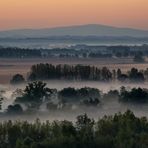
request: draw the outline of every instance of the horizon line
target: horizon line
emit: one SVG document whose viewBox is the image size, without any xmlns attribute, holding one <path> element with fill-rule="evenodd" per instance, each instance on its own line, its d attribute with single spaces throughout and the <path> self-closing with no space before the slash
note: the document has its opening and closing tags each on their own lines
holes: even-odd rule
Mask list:
<svg viewBox="0 0 148 148">
<path fill-rule="evenodd" d="M 62 26 L 58 25 L 54 27 L 36 27 L 38 28 L 34 27 L 36 28 L 30 27 L 20 28 L 16 29 L 18 28 L 14 28 L 5 30 L 0 30 L 0 32 L 16 31 L 27 30 L 38 30 L 53 29 L 64 28 L 73 27 L 88 26 L 94 25 L 99 26 L 109 27 L 121 29 L 128 29 L 137 30 L 144 31 L 148 31 L 148 29 L 145 29 L 133 27 L 127 27 L 129 26 L 122 27 L 111 25 L 103 24 L 91 23 L 93 24 L 90 23 L 86 24 L 81 24 L 67 25 L 60 25 Z"/>
</svg>

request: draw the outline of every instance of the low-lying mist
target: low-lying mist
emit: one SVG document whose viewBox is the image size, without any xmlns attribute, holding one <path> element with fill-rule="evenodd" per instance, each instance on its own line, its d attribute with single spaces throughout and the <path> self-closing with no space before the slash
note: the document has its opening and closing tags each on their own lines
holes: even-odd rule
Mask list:
<svg viewBox="0 0 148 148">
<path fill-rule="evenodd" d="M 122 103 L 116 98 L 108 98 L 110 99 L 105 99 L 99 100 L 102 102 L 97 106 L 96 107 L 90 106 L 83 106 L 83 107 L 76 104 L 72 105 L 71 108 L 65 108 L 61 110 L 47 110 L 45 104 L 41 104 L 40 110 L 32 112 L 27 112 L 21 115 L 8 115 L 10 114 L 0 116 L 1 120 L 10 120 L 8 119 L 16 120 L 14 119 L 21 120 L 26 120 L 33 121 L 37 118 L 39 118 L 43 121 L 48 120 L 74 120 L 76 116 L 80 115 L 81 114 L 86 113 L 91 117 L 95 119 L 99 117 L 101 118 L 102 116 L 107 115 L 112 115 L 115 113 L 120 112 L 124 112 L 129 109 L 134 112 L 137 116 L 147 116 L 148 118 L 148 104 L 146 103 L 139 104 L 133 103 Z M 48 89 L 49 88 L 56 88 L 57 90 L 61 90 L 61 89 L 70 87 L 77 88 L 81 88 L 88 87 L 95 88 L 99 89 L 102 93 L 105 93 L 111 90 L 115 90 L 115 89 L 119 90 L 122 86 L 124 86 L 129 89 L 134 87 L 137 88 L 139 87 L 144 88 L 148 88 L 148 87 L 147 83 L 141 84 L 124 84 L 115 82 L 111 83 L 101 83 L 94 81 L 83 81 L 79 82 L 69 81 L 58 81 L 55 80 L 51 81 L 46 81 Z M 3 112 L 7 109 L 8 105 L 14 104 L 13 103 L 16 98 L 14 94 L 14 92 L 18 89 L 24 89 L 27 84 L 22 84 L 20 85 L 0 85 L 1 97 L 3 97 L 2 109 L 1 112 Z"/>
</svg>

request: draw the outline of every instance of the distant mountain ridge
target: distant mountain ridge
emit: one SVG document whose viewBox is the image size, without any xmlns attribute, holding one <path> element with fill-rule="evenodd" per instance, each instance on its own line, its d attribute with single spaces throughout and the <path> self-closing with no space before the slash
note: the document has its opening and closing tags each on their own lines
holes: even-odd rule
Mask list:
<svg viewBox="0 0 148 148">
<path fill-rule="evenodd" d="M 55 36 L 101 36 L 106 36 L 119 37 L 123 36 L 138 37 L 148 37 L 148 30 L 144 30 L 128 28 L 122 28 L 109 26 L 103 25 L 93 24 L 90 24 L 86 25 L 79 25 L 73 26 L 61 27 L 42 29 L 26 29 L 2 31 L 0 31 L 0 38 L 41 38 Z"/>
</svg>

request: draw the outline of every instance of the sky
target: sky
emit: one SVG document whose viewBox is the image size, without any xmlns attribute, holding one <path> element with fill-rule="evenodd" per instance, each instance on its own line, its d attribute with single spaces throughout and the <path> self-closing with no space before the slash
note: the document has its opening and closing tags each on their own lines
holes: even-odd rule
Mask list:
<svg viewBox="0 0 148 148">
<path fill-rule="evenodd" d="M 148 0 L 0 0 L 0 30 L 20 29 L 25 28 L 48 28 L 62 26 L 76 25 L 91 24 L 103 24 L 112 26 L 123 27 L 127 27 L 143 29 L 148 30 Z"/>
</svg>

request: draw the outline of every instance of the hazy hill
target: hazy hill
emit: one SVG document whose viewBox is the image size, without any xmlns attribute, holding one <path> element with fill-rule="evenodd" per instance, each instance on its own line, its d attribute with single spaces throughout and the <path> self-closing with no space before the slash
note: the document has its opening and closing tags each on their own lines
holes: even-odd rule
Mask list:
<svg viewBox="0 0 148 148">
<path fill-rule="evenodd" d="M 6 37 L 21 38 L 27 37 L 30 38 L 39 38 L 53 36 L 90 36 L 111 36 L 116 37 L 121 36 L 140 37 L 148 37 L 148 31 L 135 29 L 129 28 L 122 28 L 107 26 L 103 25 L 92 24 L 88 25 L 81 25 L 77 26 L 61 27 L 45 29 L 29 29 L 15 30 L 1 31 L 0 34 L 0 38 L 8 38 Z"/>
</svg>

